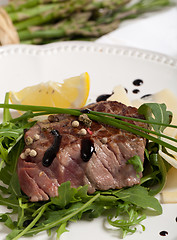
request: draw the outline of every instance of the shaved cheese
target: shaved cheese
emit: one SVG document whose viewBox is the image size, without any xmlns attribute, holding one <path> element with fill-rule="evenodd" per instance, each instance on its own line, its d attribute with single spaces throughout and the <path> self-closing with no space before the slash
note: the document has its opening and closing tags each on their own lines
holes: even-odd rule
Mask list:
<svg viewBox="0 0 177 240">
<path fill-rule="evenodd" d="M 163 158 L 175 168 L 177 169 L 177 160 L 175 158 L 168 155 L 160 150 L 159 151 L 159 155 Z"/>
<path fill-rule="evenodd" d="M 119 85 L 120 86 L 116 86 L 113 90 L 114 93 L 106 100 L 111 101 L 117 101 L 122 103 L 128 106 L 132 105 L 131 104 L 130 98 L 129 100 L 127 93 L 126 92 L 126 91 L 123 86 Z"/>
<path fill-rule="evenodd" d="M 164 189 L 161 193 L 161 201 L 160 199 L 161 203 L 177 203 L 177 190 L 173 191 L 164 191 Z"/>
<path fill-rule="evenodd" d="M 150 101 L 145 101 L 141 99 L 136 99 L 132 101 L 132 106 L 137 107 L 135 108 L 139 108 L 142 104 L 148 102 L 152 102 L 149 100 Z"/>
<path fill-rule="evenodd" d="M 172 167 L 169 171 L 167 175 L 167 181 L 165 186 L 163 190 L 160 195 L 160 199 L 162 203 L 177 203 L 177 169 L 176 169 Z"/>
</svg>

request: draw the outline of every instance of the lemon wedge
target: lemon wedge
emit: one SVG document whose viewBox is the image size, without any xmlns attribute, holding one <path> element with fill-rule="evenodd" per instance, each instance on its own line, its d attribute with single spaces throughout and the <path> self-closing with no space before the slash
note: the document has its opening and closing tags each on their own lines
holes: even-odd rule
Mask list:
<svg viewBox="0 0 177 240">
<path fill-rule="evenodd" d="M 35 85 L 27 87 L 17 92 L 11 91 L 10 92 L 9 96 L 11 103 L 16 104 L 30 105 L 47 106 L 51 107 L 72 108 L 78 108 L 83 107 L 86 103 L 89 94 L 90 86 L 90 79 L 89 74 L 86 72 L 78 76 L 67 79 L 62 83 L 54 82 L 50 81 L 45 83 L 42 83 Z"/>
</svg>

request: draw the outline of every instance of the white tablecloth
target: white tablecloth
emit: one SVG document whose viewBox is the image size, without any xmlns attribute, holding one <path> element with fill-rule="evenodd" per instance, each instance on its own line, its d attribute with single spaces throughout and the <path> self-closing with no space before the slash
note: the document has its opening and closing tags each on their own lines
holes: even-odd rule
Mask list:
<svg viewBox="0 0 177 240">
<path fill-rule="evenodd" d="M 121 45 L 139 48 L 153 51 L 165 54 L 177 58 L 177 6 L 173 6 L 175 7 L 171 7 L 161 10 L 163 11 L 145 14 L 138 18 L 137 19 L 129 20 L 122 22 L 118 28 L 118 29 L 100 38 L 95 42 L 102 43 L 106 43 L 116 45 Z"/>
</svg>

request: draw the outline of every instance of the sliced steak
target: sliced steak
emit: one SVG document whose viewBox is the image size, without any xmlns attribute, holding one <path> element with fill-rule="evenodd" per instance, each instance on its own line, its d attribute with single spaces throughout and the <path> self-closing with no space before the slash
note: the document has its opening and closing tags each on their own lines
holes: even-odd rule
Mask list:
<svg viewBox="0 0 177 240">
<path fill-rule="evenodd" d="M 88 184 L 88 193 L 92 193 L 97 190 L 119 189 L 127 186 L 131 186 L 140 182 L 139 178 L 132 164 L 127 164 L 128 159 L 137 155 L 144 161 L 144 157 L 145 139 L 132 133 L 93 121 L 89 131 L 82 121 L 78 127 L 73 127 L 72 122 L 79 119 L 71 115 L 62 114 L 50 116 L 48 121 L 38 122 L 30 129 L 25 134 L 24 139 L 26 143 L 25 147 L 18 161 L 18 174 L 21 188 L 24 193 L 28 195 L 31 201 L 38 201 L 45 200 L 58 195 L 58 187 L 62 182 L 70 181 L 72 187 L 78 187 Z M 136 108 L 126 106 L 120 103 L 112 101 L 100 102 L 89 106 L 90 109 L 95 111 L 111 113 L 139 118 L 143 118 L 138 113 Z M 79 131 L 83 128 L 87 130 L 86 135 L 81 135 Z M 144 123 L 132 122 L 134 124 L 140 125 L 144 127 L 147 127 Z M 140 172 L 140 177 L 143 175 Z M 44 160 L 46 161 L 44 165 Z"/>
</svg>

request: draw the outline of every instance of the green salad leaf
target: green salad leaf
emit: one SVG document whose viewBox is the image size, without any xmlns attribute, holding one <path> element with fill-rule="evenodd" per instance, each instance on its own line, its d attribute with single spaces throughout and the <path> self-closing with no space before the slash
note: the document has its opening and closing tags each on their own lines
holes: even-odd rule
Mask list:
<svg viewBox="0 0 177 240">
<path fill-rule="evenodd" d="M 166 127 L 167 126 L 161 125 L 154 124 L 157 122 L 163 124 L 170 124 L 170 123 L 172 119 L 172 113 L 171 111 L 167 111 L 166 106 L 165 104 L 151 103 L 147 103 L 143 104 L 139 107 L 138 112 L 143 115 L 144 115 L 147 120 L 151 121 L 151 125 L 157 133 L 158 132 L 163 132 Z"/>
<path fill-rule="evenodd" d="M 161 214 L 162 212 L 162 208 L 157 199 L 149 195 L 148 190 L 145 188 L 139 185 L 134 185 L 136 186 L 130 187 L 131 188 L 121 190 L 113 194 L 115 195 L 125 202 L 131 203 L 136 205 L 137 206 L 141 207 L 145 209 L 147 208 L 151 208 L 158 212 L 157 213 Z"/>
<path fill-rule="evenodd" d="M 143 163 L 138 155 L 136 155 L 134 156 L 127 161 L 127 164 L 132 164 L 133 165 L 135 170 L 136 170 L 137 176 L 140 177 L 139 173 L 143 171 Z"/>
</svg>

